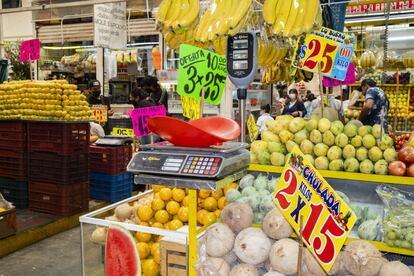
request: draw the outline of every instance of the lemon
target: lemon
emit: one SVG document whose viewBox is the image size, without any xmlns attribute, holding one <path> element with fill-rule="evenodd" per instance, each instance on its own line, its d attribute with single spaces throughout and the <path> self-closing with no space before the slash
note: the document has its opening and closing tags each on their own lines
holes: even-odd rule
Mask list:
<svg viewBox="0 0 414 276">
<path fill-rule="evenodd" d="M 217 209 L 219 210 L 214 211 L 214 215 L 215 214 L 217 218 L 219 218 L 221 213 L 221 210 Z"/>
<path fill-rule="evenodd" d="M 167 210 L 169 214 L 173 215 L 177 214 L 180 207 L 180 204 L 175 201 L 170 201 L 167 203 L 166 210 Z"/>
<path fill-rule="evenodd" d="M 172 220 L 169 224 L 169 226 L 170 230 L 173 230 L 174 231 L 182 227 L 183 225 L 183 224 L 180 220 L 176 219 Z"/>
<path fill-rule="evenodd" d="M 153 229 L 154 228 L 158 228 L 163 229 L 164 228 L 163 224 L 159 222 L 156 222 L 152 224 Z"/>
<path fill-rule="evenodd" d="M 217 202 L 215 198 L 213 197 L 209 197 L 205 199 L 203 205 L 204 209 L 205 209 L 209 211 L 215 211 L 217 208 Z"/>
<path fill-rule="evenodd" d="M 138 242 L 143 242 L 145 243 L 150 241 L 152 237 L 153 236 L 149 233 L 141 232 L 136 232 L 135 236 Z"/>
<path fill-rule="evenodd" d="M 148 228 L 149 224 L 150 223 L 146 222 L 143 221 L 138 224 L 142 226 L 147 226 Z"/>
<path fill-rule="evenodd" d="M 178 215 L 177 214 L 173 216 L 173 220 L 176 219 L 178 219 Z"/>
<path fill-rule="evenodd" d="M 204 225 L 207 226 L 213 224 L 217 219 L 217 218 L 214 212 L 208 212 L 204 217 Z"/>
<path fill-rule="evenodd" d="M 218 207 L 220 210 L 224 209 L 225 206 L 227 202 L 226 201 L 226 197 L 221 197 L 218 201 Z"/>
<path fill-rule="evenodd" d="M 159 264 L 156 263 L 154 259 L 150 258 L 150 259 L 143 260 L 142 265 L 142 271 L 144 275 L 149 276 L 158 276 L 160 272 L 160 268 Z"/>
<path fill-rule="evenodd" d="M 165 205 L 164 201 L 162 199 L 154 198 L 151 204 L 151 206 L 154 211 L 158 211 L 159 210 L 164 209 Z"/>
<path fill-rule="evenodd" d="M 186 195 L 185 196 L 185 191 L 181 189 L 175 188 L 174 188 L 172 192 L 172 197 L 176 202 L 180 202 L 184 199 Z"/>
<path fill-rule="evenodd" d="M 150 248 L 147 243 L 143 242 L 138 242 L 137 245 L 139 256 L 141 260 L 145 259 L 149 256 L 150 252 Z"/>
<path fill-rule="evenodd" d="M 155 218 L 157 222 L 164 224 L 170 220 L 170 217 L 167 211 L 163 210 L 160 210 L 155 213 Z"/>
<path fill-rule="evenodd" d="M 155 193 L 153 198 L 156 199 L 160 199 L 160 194 L 159 193 Z"/>
<path fill-rule="evenodd" d="M 161 199 L 165 201 L 167 201 L 171 199 L 172 195 L 171 189 L 169 188 L 162 188 L 159 193 Z"/>
<path fill-rule="evenodd" d="M 199 190 L 198 196 L 203 199 L 207 198 L 208 196 L 209 198 L 210 192 L 209 190 L 208 190 Z"/>
<path fill-rule="evenodd" d="M 238 185 L 237 183 L 231 183 L 227 185 L 224 189 L 224 194 L 226 194 L 228 190 L 233 189 L 237 189 Z"/>
<path fill-rule="evenodd" d="M 179 210 L 177 214 L 179 220 L 183 222 L 187 222 L 188 220 L 188 207 L 182 206 Z"/>
<path fill-rule="evenodd" d="M 148 205 L 141 205 L 143 206 L 139 206 L 137 212 L 138 216 L 141 221 L 149 221 L 153 215 L 153 211 L 151 207 Z"/>
<path fill-rule="evenodd" d="M 171 222 L 168 222 L 164 224 L 164 229 L 169 230 L 170 230 L 170 226 L 169 223 Z"/>
<path fill-rule="evenodd" d="M 181 203 L 183 205 L 181 206 L 185 206 L 188 207 L 189 205 L 189 200 L 188 196 L 185 196 Z"/>
<path fill-rule="evenodd" d="M 197 220 L 200 224 L 204 225 L 204 219 L 206 215 L 209 212 L 203 209 L 202 209 L 198 211 L 197 214 Z"/>
<path fill-rule="evenodd" d="M 164 186 L 158 185 L 151 185 L 151 187 L 154 192 L 159 192 L 163 187 L 164 189 Z"/>
<path fill-rule="evenodd" d="M 160 264 L 160 254 L 159 243 L 157 242 L 155 243 L 151 246 L 151 255 L 153 256 L 154 260 L 157 264 Z"/>
<path fill-rule="evenodd" d="M 219 198 L 221 198 L 224 194 L 223 195 L 223 191 L 222 189 L 218 189 L 215 191 L 213 191 L 211 195 L 217 200 L 219 200 Z"/>
</svg>

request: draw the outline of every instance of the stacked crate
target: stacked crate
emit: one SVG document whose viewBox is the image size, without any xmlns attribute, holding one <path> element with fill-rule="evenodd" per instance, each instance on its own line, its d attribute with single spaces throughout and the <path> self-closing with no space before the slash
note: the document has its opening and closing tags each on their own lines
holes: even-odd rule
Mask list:
<svg viewBox="0 0 414 276">
<path fill-rule="evenodd" d="M 132 192 L 133 177 L 131 173 L 126 172 L 127 166 L 132 156 L 132 147 L 128 145 L 111 147 L 107 146 L 100 146 L 92 145 L 90 148 L 90 164 L 91 168 L 90 185 L 90 197 L 96 199 L 112 202 L 116 202 L 131 196 Z"/>
<path fill-rule="evenodd" d="M 29 207 L 31 210 L 65 216 L 88 210 L 89 204 L 89 144 L 90 128 L 89 123 L 81 122 L 28 122 L 28 128 L 29 172 Z"/>
<path fill-rule="evenodd" d="M 2 120 L 0 123 L 0 193 L 17 208 L 28 208 L 28 191 L 27 158 L 26 123 L 18 120 Z"/>
</svg>

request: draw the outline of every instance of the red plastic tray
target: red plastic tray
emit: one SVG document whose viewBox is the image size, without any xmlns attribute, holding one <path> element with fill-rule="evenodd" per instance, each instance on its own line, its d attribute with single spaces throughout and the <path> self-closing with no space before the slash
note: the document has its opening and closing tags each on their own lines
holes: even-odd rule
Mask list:
<svg viewBox="0 0 414 276">
<path fill-rule="evenodd" d="M 148 122 L 148 128 L 162 138 L 177 146 L 190 147 L 208 147 L 214 145 L 220 145 L 224 142 L 237 139 L 240 135 L 240 126 L 234 121 L 228 118 L 215 116 L 216 117 L 209 117 L 203 118 L 189 122 L 187 122 L 171 117 L 158 116 L 151 118 Z"/>
<path fill-rule="evenodd" d="M 132 157 L 132 148 L 130 145 L 113 147 L 92 145 L 90 148 L 90 165 L 91 171 L 104 173 L 112 175 L 116 175 L 120 173 L 125 172 L 128 164 Z"/>
<path fill-rule="evenodd" d="M 17 133 L 25 133 L 26 131 L 27 123 L 23 121 L 17 120 L 0 120 L 0 131 L 3 131 Z"/>
<path fill-rule="evenodd" d="M 13 157 L 0 157 L 0 177 L 8 177 L 14 179 L 14 180 L 23 181 L 27 180 L 27 160 L 25 156 L 25 155 L 20 158 L 18 156 L 17 158 Z"/>
</svg>

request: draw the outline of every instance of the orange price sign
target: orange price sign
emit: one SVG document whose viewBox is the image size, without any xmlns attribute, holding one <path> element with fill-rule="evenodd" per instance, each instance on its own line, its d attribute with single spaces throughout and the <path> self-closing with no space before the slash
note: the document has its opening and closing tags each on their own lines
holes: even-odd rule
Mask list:
<svg viewBox="0 0 414 276">
<path fill-rule="evenodd" d="M 321 175 L 305 157 L 298 147 L 295 147 L 289 155 L 283 172 L 273 194 L 273 199 L 276 205 L 281 211 L 290 224 L 299 235 L 300 229 L 299 227 L 300 217 L 303 217 L 303 221 L 302 238 L 305 244 L 318 261 L 324 270 L 328 272 L 331 268 L 345 241 L 356 221 L 356 216 L 349 206 L 337 194 Z"/>
<path fill-rule="evenodd" d="M 95 105 L 91 107 L 91 111 L 97 122 L 102 123 L 103 123 L 107 122 L 108 118 L 107 117 L 107 107 L 102 105 Z"/>
</svg>

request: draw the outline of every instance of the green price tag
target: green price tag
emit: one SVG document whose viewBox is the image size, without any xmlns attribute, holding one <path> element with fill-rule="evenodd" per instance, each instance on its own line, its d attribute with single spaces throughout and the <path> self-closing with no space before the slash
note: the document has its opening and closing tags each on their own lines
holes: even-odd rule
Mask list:
<svg viewBox="0 0 414 276">
<path fill-rule="evenodd" d="M 204 88 L 204 101 L 217 106 L 221 101 L 226 82 L 227 75 L 226 66 L 226 58 L 209 51 L 196 47 L 190 45 L 182 44 L 179 49 L 180 63 L 178 73 L 178 84 L 177 91 L 179 95 L 186 96 L 197 99 L 201 99 Z"/>
</svg>

